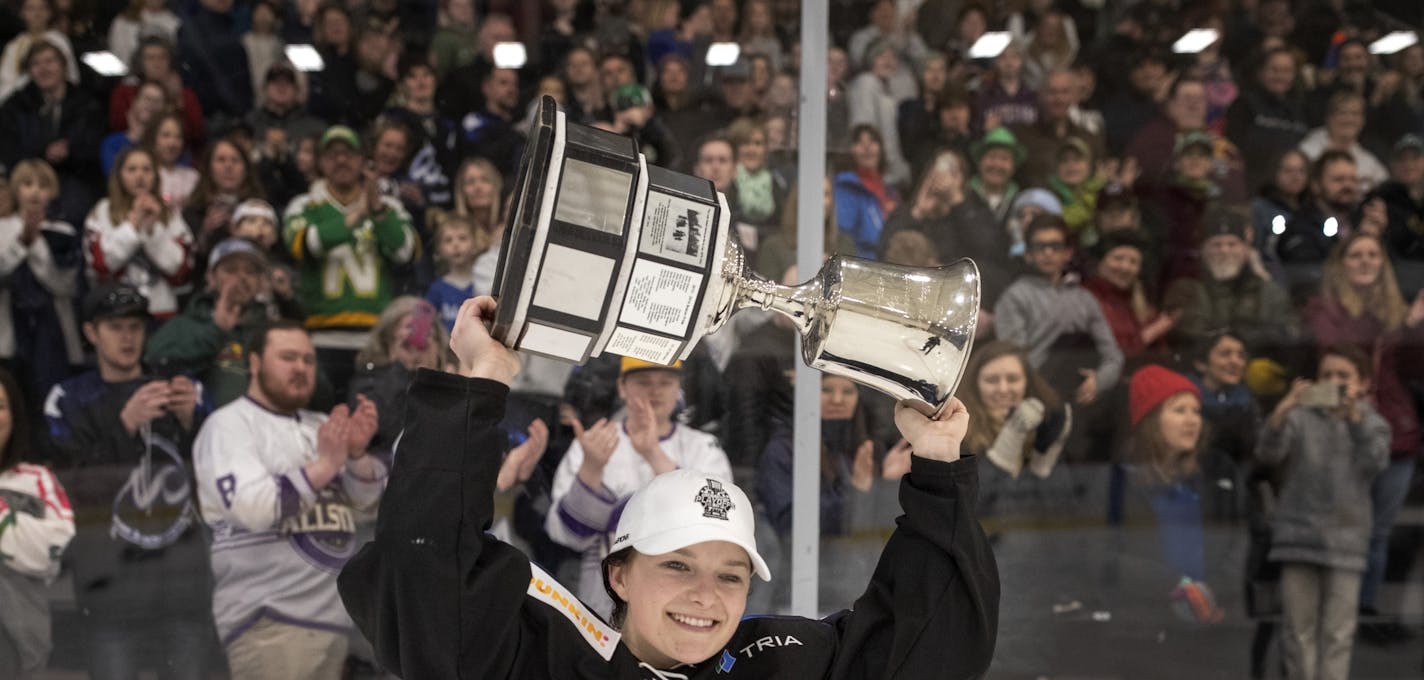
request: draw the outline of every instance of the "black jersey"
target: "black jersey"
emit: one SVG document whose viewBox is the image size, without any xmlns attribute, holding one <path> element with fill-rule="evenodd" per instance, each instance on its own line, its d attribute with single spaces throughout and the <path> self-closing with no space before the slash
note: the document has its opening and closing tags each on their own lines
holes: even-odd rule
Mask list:
<svg viewBox="0 0 1424 680">
<path fill-rule="evenodd" d="M 729 678 L 975 678 L 984 673 L 992 657 L 997 628 L 999 584 L 994 558 L 973 513 L 978 473 L 973 457 L 949 463 L 916 457 L 899 490 L 904 511 L 866 591 L 850 609 L 820 620 L 791 617 L 747 617 L 720 654 L 700 663 L 659 670 L 642 663 L 619 641 L 617 633 L 515 549 L 485 533 L 492 520 L 495 480 L 508 437 L 498 428 L 509 389 L 500 383 L 421 370 L 410 390 L 405 426 L 378 521 L 376 535 L 345 568 L 338 583 L 346 607 L 386 668 L 404 678 L 518 679 Z"/>
</svg>

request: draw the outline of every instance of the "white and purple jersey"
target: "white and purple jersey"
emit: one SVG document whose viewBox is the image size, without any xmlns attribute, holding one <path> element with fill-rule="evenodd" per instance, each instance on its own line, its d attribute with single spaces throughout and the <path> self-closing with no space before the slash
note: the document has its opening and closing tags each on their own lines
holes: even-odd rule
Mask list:
<svg viewBox="0 0 1424 680">
<path fill-rule="evenodd" d="M 306 410 L 287 416 L 269 410 L 245 396 L 212 413 L 201 429 L 194 447 L 194 465 L 202 516 L 213 531 L 212 553 L 214 618 L 223 643 L 228 643 L 263 616 L 289 624 L 327 630 L 348 631 L 353 627 L 337 595 L 336 576 L 356 550 L 355 531 L 358 514 L 376 506 L 385 484 L 385 466 L 377 477 L 364 480 L 347 468 L 322 490 L 312 488 L 303 467 L 317 457 L 317 432 L 327 415 Z"/>
</svg>

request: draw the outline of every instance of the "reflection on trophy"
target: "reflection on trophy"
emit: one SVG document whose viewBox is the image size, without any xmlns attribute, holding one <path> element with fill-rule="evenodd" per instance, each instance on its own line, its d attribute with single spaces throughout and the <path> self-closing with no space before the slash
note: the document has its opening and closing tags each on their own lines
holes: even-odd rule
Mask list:
<svg viewBox="0 0 1424 680">
<path fill-rule="evenodd" d="M 804 361 L 813 368 L 849 378 L 930 412 L 940 410 L 954 393 L 972 344 L 980 298 L 978 269 L 968 258 L 939 268 L 904 267 L 837 255 L 829 259 L 812 279 L 798 286 L 779 286 L 752 272 L 735 240 L 726 199 L 706 180 L 648 165 L 632 139 L 567 121 L 551 98 L 544 97 L 521 164 L 492 293 L 500 300 L 492 334 L 509 347 L 579 364 L 606 351 L 664 364 L 686 358 L 703 335 L 717 331 L 736 310 L 753 306 L 790 317 L 801 335 Z"/>
</svg>

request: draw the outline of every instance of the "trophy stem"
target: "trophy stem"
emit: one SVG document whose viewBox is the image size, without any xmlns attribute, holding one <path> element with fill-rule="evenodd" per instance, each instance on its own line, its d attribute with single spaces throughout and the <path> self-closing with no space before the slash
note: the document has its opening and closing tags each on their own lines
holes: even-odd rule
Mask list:
<svg viewBox="0 0 1424 680">
<path fill-rule="evenodd" d="M 722 290 L 718 304 L 705 332 L 711 333 L 721 328 L 732 314 L 740 309 L 756 308 L 775 312 L 789 319 L 803 337 L 809 332 L 816 319 L 816 312 L 823 302 L 821 278 L 817 276 L 798 286 L 787 286 L 774 283 L 750 269 L 747 265 L 744 252 L 737 243 L 729 242 L 722 271 Z"/>
</svg>

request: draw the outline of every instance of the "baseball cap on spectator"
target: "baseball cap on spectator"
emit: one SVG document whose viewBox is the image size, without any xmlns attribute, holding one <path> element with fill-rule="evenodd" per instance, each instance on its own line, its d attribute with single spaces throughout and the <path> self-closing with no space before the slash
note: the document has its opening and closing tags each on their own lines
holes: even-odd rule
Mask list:
<svg viewBox="0 0 1424 680">
<path fill-rule="evenodd" d="M 971 147 L 971 153 L 976 164 L 988 150 L 997 147 L 1008 148 L 1014 156 L 1015 164 L 1021 164 L 1026 156 L 1026 149 L 1017 139 L 1015 135 L 1005 127 L 1000 126 L 985 134 L 981 139 L 975 141 Z"/>
<path fill-rule="evenodd" d="M 1196 148 L 1203 148 L 1207 154 L 1213 153 L 1215 146 L 1215 141 L 1211 135 L 1207 133 L 1199 131 L 1191 131 L 1180 136 L 1177 140 L 1174 149 L 1174 155 L 1180 155 L 1189 149 Z"/>
<path fill-rule="evenodd" d="M 747 59 L 739 58 L 736 61 L 729 65 L 717 67 L 717 72 L 718 83 L 731 80 L 742 81 L 750 80 L 752 73 L 751 64 Z"/>
<path fill-rule="evenodd" d="M 1202 243 L 1216 236 L 1234 236 L 1243 240 L 1248 240 L 1248 232 L 1251 222 L 1250 213 L 1244 206 L 1214 204 L 1209 206 L 1202 218 Z"/>
<path fill-rule="evenodd" d="M 1087 159 L 1091 160 L 1093 156 L 1090 148 L 1084 140 L 1074 135 L 1069 135 L 1061 141 L 1057 149 L 1056 158 L 1060 160 L 1068 153 L 1075 153 Z"/>
<path fill-rule="evenodd" d="M 318 147 L 319 152 L 325 152 L 331 144 L 344 143 L 358 153 L 362 151 L 362 145 L 359 137 L 353 129 L 344 125 L 334 125 L 327 128 L 319 138 Z"/>
<path fill-rule="evenodd" d="M 242 220 L 255 217 L 266 219 L 275 225 L 278 221 L 274 210 L 269 203 L 261 199 L 248 199 L 239 204 L 235 209 L 231 222 L 235 225 L 240 224 Z"/>
<path fill-rule="evenodd" d="M 1016 215 L 1022 206 L 1031 205 L 1036 206 L 1046 213 L 1058 216 L 1062 216 L 1062 205 L 1060 200 L 1051 192 L 1045 189 L 1035 187 L 1020 192 L 1015 198 L 1009 211 L 1009 215 Z"/>
<path fill-rule="evenodd" d="M 1129 209 L 1137 207 L 1137 200 L 1133 192 L 1120 182 L 1112 181 L 1102 187 L 1097 194 L 1096 208 L 1098 212 L 1107 212 L 1115 210 Z"/>
<path fill-rule="evenodd" d="M 622 111 L 637 107 L 650 105 L 652 101 L 651 95 L 646 88 L 638 84 L 625 84 L 616 89 L 612 98 L 614 111 Z"/>
<path fill-rule="evenodd" d="M 1129 389 L 1130 422 L 1132 427 L 1136 427 L 1145 417 L 1173 396 L 1184 392 L 1193 394 L 1199 401 L 1201 397 L 1200 390 L 1190 380 L 1180 374 L 1158 365 L 1148 365 L 1137 371 L 1131 379 Z"/>
<path fill-rule="evenodd" d="M 151 318 L 148 299 L 133 286 L 127 284 L 105 283 L 91 289 L 84 299 L 82 305 L 83 318 L 87 322 L 94 322 L 105 319 L 124 317 L 136 317 Z"/>
<path fill-rule="evenodd" d="M 262 269 L 266 269 L 269 264 L 265 255 L 252 241 L 241 238 L 227 238 L 216 245 L 211 252 L 208 259 L 208 270 L 214 270 L 219 263 L 229 258 L 238 257 L 246 257 L 252 260 Z"/>
<path fill-rule="evenodd" d="M 681 373 L 683 365 L 680 360 L 674 362 L 670 365 L 659 364 L 631 357 L 626 356 L 621 359 L 619 372 L 620 378 L 635 372 L 651 370 L 663 370 Z"/>
<path fill-rule="evenodd" d="M 1397 157 L 1407 151 L 1413 151 L 1417 153 L 1424 154 L 1424 137 L 1414 133 L 1410 133 L 1402 136 L 1394 145 L 1392 151 L 1394 157 Z"/>
<path fill-rule="evenodd" d="M 284 61 L 277 61 L 270 66 L 267 70 L 264 77 L 264 84 L 269 83 L 275 80 L 285 80 L 293 84 L 297 84 L 297 74 L 295 68 L 290 64 Z"/>
</svg>

